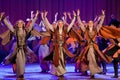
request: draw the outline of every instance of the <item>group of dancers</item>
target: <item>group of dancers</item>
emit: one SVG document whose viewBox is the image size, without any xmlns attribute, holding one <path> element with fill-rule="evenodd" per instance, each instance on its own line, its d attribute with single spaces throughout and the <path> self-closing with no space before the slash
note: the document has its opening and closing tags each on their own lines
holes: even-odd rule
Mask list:
<svg viewBox="0 0 120 80">
<path fill-rule="evenodd" d="M 27 40 L 30 40 L 30 36 L 34 36 L 41 39 L 38 43 L 39 45 L 39 56 L 42 72 L 48 72 L 50 69 L 50 73 L 54 75 L 58 76 L 59 79 L 63 78 L 63 77 L 66 72 L 66 57 L 68 56 L 72 58 L 75 58 L 76 62 L 75 66 L 77 71 L 79 67 L 79 71 L 83 74 L 87 74 L 87 71 L 90 70 L 90 78 L 95 78 L 95 76 L 94 75 L 98 73 L 102 73 L 102 68 L 101 70 L 100 63 L 102 62 L 111 63 L 113 60 L 115 74 L 114 74 L 113 78 L 118 78 L 118 67 L 119 57 L 120 49 L 119 51 L 120 45 L 120 29 L 115 26 L 116 25 L 104 26 L 103 24 L 105 16 L 105 12 L 106 11 L 102 10 L 102 14 L 99 16 L 94 20 L 89 20 L 88 23 L 86 21 L 82 21 L 80 17 L 80 10 L 76 10 L 78 11 L 73 11 L 73 16 L 72 18 L 70 13 L 62 13 L 64 14 L 60 20 L 57 20 L 58 13 L 55 14 L 55 19 L 52 24 L 49 21 L 47 17 L 48 13 L 47 11 L 43 12 L 36 11 L 36 13 L 35 14 L 31 13 L 31 18 L 29 19 L 27 24 L 22 20 L 18 20 L 14 25 L 14 26 L 10 23 L 9 19 L 6 17 L 5 12 L 1 12 L 0 15 L 0 21 L 5 24 L 8 28 L 8 30 L 0 35 L 2 45 L 5 45 L 10 42 L 13 38 L 14 36 L 14 44 L 12 52 L 5 58 L 3 62 L 6 64 L 12 63 L 13 65 L 13 70 L 16 74 L 17 79 L 19 80 L 24 79 L 25 66 L 26 62 L 27 61 L 31 60 L 31 62 L 34 62 L 37 58 L 33 51 L 27 46 Z M 101 37 L 105 39 L 109 39 L 110 42 L 108 47 L 103 50 L 100 50 L 97 43 L 96 39 L 97 37 Z M 41 26 L 42 24 L 41 30 L 35 29 L 36 21 L 38 18 L 39 12 L 41 15 Z M 68 48 L 69 43 L 70 45 L 71 43 L 71 47 L 75 49 L 77 45 L 78 54 L 73 54 Z M 67 16 L 69 17 L 70 23 L 67 22 Z M 49 68 L 49 64 L 48 62 L 49 60 L 51 64 L 51 68 Z"/>
</svg>

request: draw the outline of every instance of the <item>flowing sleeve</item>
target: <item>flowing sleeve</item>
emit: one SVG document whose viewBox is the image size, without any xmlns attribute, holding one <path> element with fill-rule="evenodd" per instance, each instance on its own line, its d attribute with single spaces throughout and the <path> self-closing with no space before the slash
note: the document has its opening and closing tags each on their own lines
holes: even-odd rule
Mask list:
<svg viewBox="0 0 120 80">
<path fill-rule="evenodd" d="M 41 37 L 50 36 L 50 33 L 47 31 L 43 31 L 39 32 L 35 29 L 31 30 L 31 35 L 34 36 L 38 37 L 43 36 Z"/>
<path fill-rule="evenodd" d="M 68 27 L 67 31 L 68 33 L 74 24 L 76 18 L 75 16 Z"/>
<path fill-rule="evenodd" d="M 42 38 L 39 43 L 43 45 L 47 44 L 50 40 L 52 38 L 50 36 L 46 36 Z"/>
<path fill-rule="evenodd" d="M 97 26 L 97 32 L 99 32 L 99 30 L 100 30 L 102 26 L 104 21 L 105 15 L 103 15 L 100 17 L 100 21 L 98 25 Z"/>
<path fill-rule="evenodd" d="M 0 38 L 2 39 L 2 43 L 1 41 L 2 45 L 6 45 L 12 38 L 12 32 L 9 30 L 5 31 L 4 33 L 0 34 Z"/>
<path fill-rule="evenodd" d="M 78 33 L 74 30 L 72 28 L 68 34 L 69 37 L 72 38 L 78 42 L 80 42 L 80 43 L 84 41 L 83 37 Z"/>
<path fill-rule="evenodd" d="M 54 28 L 53 27 L 48 20 L 46 16 L 43 21 L 43 22 L 48 30 L 50 29 L 50 30 L 54 32 Z"/>
<path fill-rule="evenodd" d="M 102 28 L 101 26 L 100 32 L 99 30 L 98 35 L 104 38 L 112 38 L 113 39 L 120 38 L 120 28 L 116 28 L 112 26 L 103 26 Z"/>
<path fill-rule="evenodd" d="M 30 32 L 32 29 L 37 19 L 37 16 L 35 16 L 35 18 L 29 22 L 29 26 L 26 27 L 28 27 L 27 31 Z"/>
<path fill-rule="evenodd" d="M 14 32 L 14 30 L 13 26 L 10 21 L 6 18 L 3 20 L 5 24 L 9 29 L 10 31 Z"/>
<path fill-rule="evenodd" d="M 49 36 L 43 36 L 39 43 L 43 45 L 47 44 L 51 39 L 52 36 L 51 33 L 52 35 L 51 31 L 47 31 L 48 34 L 49 32 Z"/>
<path fill-rule="evenodd" d="M 77 16 L 78 23 L 82 31 L 85 32 L 86 28 L 85 28 L 83 23 L 82 22 L 80 18 L 80 16 Z"/>
</svg>

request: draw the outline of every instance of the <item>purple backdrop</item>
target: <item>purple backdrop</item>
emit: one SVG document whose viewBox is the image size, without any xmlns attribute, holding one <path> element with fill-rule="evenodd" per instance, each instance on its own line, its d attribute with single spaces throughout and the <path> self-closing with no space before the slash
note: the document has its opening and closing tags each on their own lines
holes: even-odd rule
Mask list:
<svg viewBox="0 0 120 80">
<path fill-rule="evenodd" d="M 120 0 L 0 0 L 0 12 L 5 11 L 7 16 L 8 14 L 10 17 L 11 22 L 13 23 L 19 19 L 23 19 L 25 21 L 27 17 L 30 17 L 30 12 L 31 10 L 35 11 L 38 10 L 42 11 L 47 10 L 49 12 L 48 15 L 49 20 L 52 21 L 54 17 L 54 15 L 57 11 L 58 12 L 60 16 L 61 16 L 64 11 L 68 12 L 68 11 L 72 12 L 72 10 L 75 10 L 80 9 L 81 11 L 81 17 L 82 19 L 87 21 L 91 19 L 94 19 L 95 16 L 101 14 L 101 10 L 104 9 L 105 9 L 106 14 L 105 23 L 106 24 L 108 24 L 110 20 L 110 15 L 113 14 L 114 14 L 117 19 L 120 20 L 120 10 L 119 6 Z M 38 22 L 39 21 L 41 20 L 39 16 L 39 18 Z"/>
<path fill-rule="evenodd" d="M 101 10 L 104 9 L 106 14 L 105 22 L 106 26 L 109 22 L 110 20 L 110 15 L 113 14 L 115 15 L 116 19 L 120 20 L 120 7 L 119 9 L 120 0 L 0 0 L 0 12 L 4 12 L 3 11 L 10 17 L 10 21 L 11 21 L 13 25 L 17 20 L 22 19 L 23 19 L 25 22 L 26 18 L 30 17 L 30 12 L 31 10 L 35 11 L 37 10 L 42 11 L 47 10 L 49 12 L 48 15 L 49 20 L 52 22 L 54 18 L 54 15 L 57 11 L 59 14 L 59 19 L 60 17 L 64 11 L 68 12 L 72 12 L 72 10 L 75 10 L 80 9 L 81 13 L 81 18 L 82 20 L 86 20 L 87 21 L 92 19 L 93 20 L 96 15 L 100 15 L 101 14 Z M 2 61 L 7 54 L 9 54 L 9 51 L 12 45 L 12 43 L 7 44 L 9 45 L 3 46 L 2 46 L 0 42 L 0 62 Z M 5 27 L 1 27 L 0 29 L 0 33 L 4 32 L 7 28 Z M 39 15 L 38 21 L 38 23 L 41 19 Z"/>
</svg>

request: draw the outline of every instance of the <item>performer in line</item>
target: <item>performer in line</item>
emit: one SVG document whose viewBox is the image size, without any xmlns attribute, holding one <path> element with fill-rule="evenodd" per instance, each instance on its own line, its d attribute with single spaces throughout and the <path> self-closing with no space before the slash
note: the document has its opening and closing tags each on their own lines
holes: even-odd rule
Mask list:
<svg viewBox="0 0 120 80">
<path fill-rule="evenodd" d="M 44 23 L 46 27 L 49 27 L 47 28 L 55 34 L 52 35 L 53 39 L 52 37 L 53 41 L 54 49 L 53 60 L 53 64 L 55 65 L 52 66 L 54 70 L 53 69 L 51 73 L 59 77 L 61 77 L 66 73 L 65 64 L 65 54 L 64 54 L 65 52 L 68 56 L 73 57 L 74 55 L 67 50 L 66 40 L 67 34 L 67 32 L 68 34 L 73 25 L 75 21 L 76 17 L 76 15 L 74 11 L 73 13 L 74 17 L 72 21 L 68 27 L 66 27 L 64 22 L 62 20 L 58 20 L 57 22 L 56 29 L 54 28 L 53 27 L 49 22 L 46 16 L 47 16 L 47 12 L 45 12 L 43 17 L 43 15 L 41 15 Z"/>
<path fill-rule="evenodd" d="M 99 50 L 98 46 L 95 41 L 96 39 L 97 34 L 101 28 L 104 20 L 105 14 L 103 10 L 102 9 L 102 14 L 100 18 L 100 21 L 98 25 L 94 26 L 94 22 L 91 20 L 89 21 L 87 27 L 85 27 L 81 21 L 79 14 L 80 14 L 80 12 L 78 9 L 77 13 L 77 17 L 80 28 L 81 28 L 85 35 L 84 34 L 86 41 L 87 41 L 86 46 L 84 49 L 83 53 L 80 54 L 80 57 L 81 61 L 85 62 L 86 65 L 88 65 L 88 67 L 90 70 L 90 78 L 94 78 L 94 74 L 99 73 L 103 72 L 102 71 L 99 65 L 97 64 L 99 60 L 98 59 L 99 57 L 108 62 L 108 61 L 101 51 Z"/>
<path fill-rule="evenodd" d="M 39 12 L 40 11 L 37 11 L 34 17 L 34 18 L 28 28 L 26 30 L 25 23 L 23 20 L 18 20 L 15 25 L 13 28 L 13 26 L 10 22 L 5 16 L 5 13 L 1 13 L 1 17 L 0 15 L 1 18 L 0 18 L 5 24 L 9 29 L 11 31 L 7 31 L 10 32 L 15 36 L 17 41 L 17 46 L 16 44 L 15 50 L 13 54 L 9 55 L 8 59 L 7 59 L 9 62 L 14 61 L 16 62 L 16 73 L 17 79 L 24 79 L 25 64 L 26 62 L 27 49 L 26 40 L 27 35 L 29 34 L 32 29 L 33 26 L 37 19 Z M 2 37 L 7 35 L 4 35 L 0 37 L 4 39 L 6 37 Z M 10 34 L 7 38 L 7 39 L 10 38 Z M 9 40 L 8 41 L 6 40 L 2 42 L 6 43 L 5 42 L 5 41 L 8 42 Z"/>
</svg>

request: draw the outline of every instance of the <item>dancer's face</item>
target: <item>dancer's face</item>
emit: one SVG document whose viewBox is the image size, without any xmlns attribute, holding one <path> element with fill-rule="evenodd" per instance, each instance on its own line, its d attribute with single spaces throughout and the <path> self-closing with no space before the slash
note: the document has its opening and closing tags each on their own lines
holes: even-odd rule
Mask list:
<svg viewBox="0 0 120 80">
<path fill-rule="evenodd" d="M 22 28 L 24 25 L 24 21 L 20 20 L 19 20 L 17 24 L 18 28 Z"/>
<path fill-rule="evenodd" d="M 88 25 L 89 27 L 93 27 L 93 21 L 91 19 L 88 23 Z"/>
<path fill-rule="evenodd" d="M 57 22 L 59 23 L 58 24 L 59 28 L 62 28 L 64 25 L 63 21 L 61 20 Z"/>
</svg>

